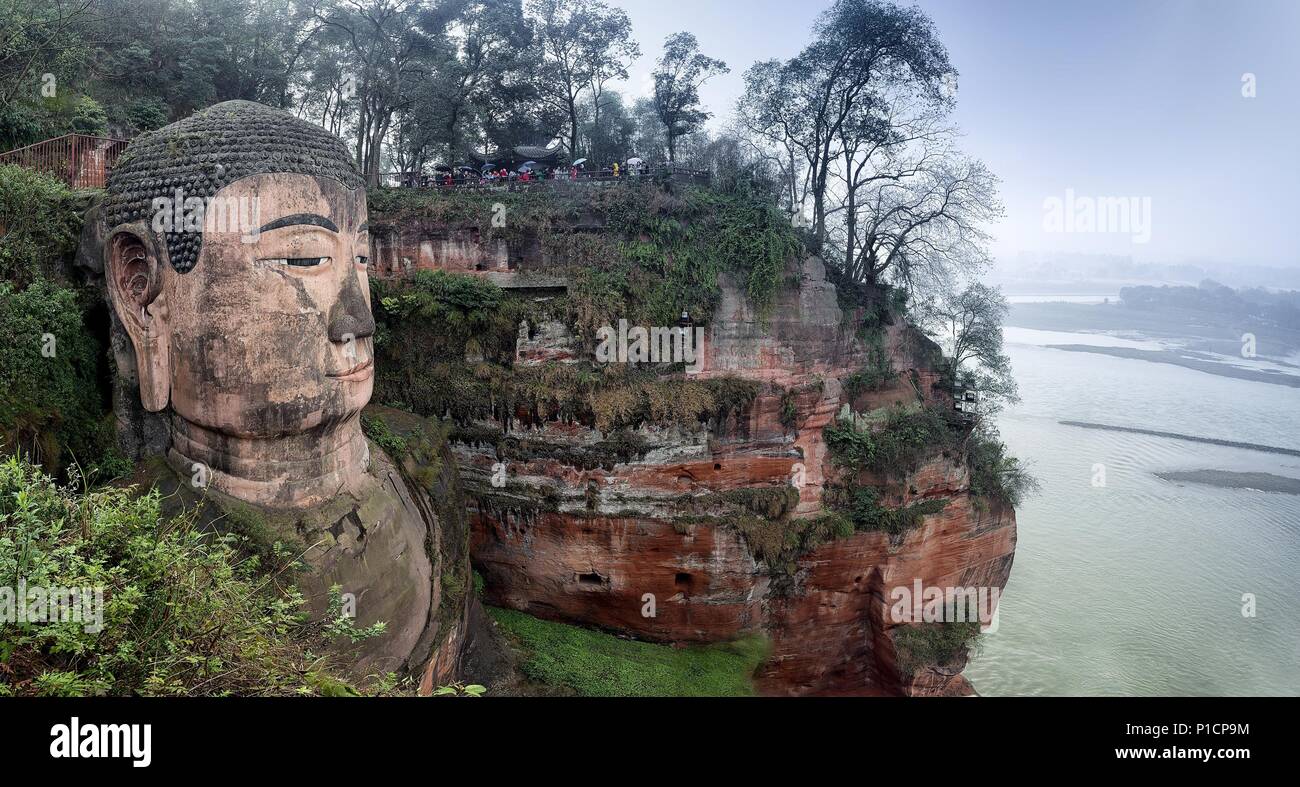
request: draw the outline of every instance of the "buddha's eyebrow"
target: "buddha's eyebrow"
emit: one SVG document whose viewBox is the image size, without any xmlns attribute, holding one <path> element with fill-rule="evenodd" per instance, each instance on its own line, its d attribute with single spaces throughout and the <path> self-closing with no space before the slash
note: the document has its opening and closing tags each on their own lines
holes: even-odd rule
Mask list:
<svg viewBox="0 0 1300 787">
<path fill-rule="evenodd" d="M 307 225 L 318 226 L 338 233 L 338 227 L 328 218 L 314 214 L 293 214 L 270 222 L 260 228 L 259 233 L 295 225 Z"/>
</svg>

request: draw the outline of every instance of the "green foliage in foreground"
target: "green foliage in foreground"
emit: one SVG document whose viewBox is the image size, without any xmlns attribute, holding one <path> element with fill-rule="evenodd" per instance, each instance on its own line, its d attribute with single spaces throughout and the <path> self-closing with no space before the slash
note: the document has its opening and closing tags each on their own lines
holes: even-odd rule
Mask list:
<svg viewBox="0 0 1300 787">
<path fill-rule="evenodd" d="M 52 177 L 16 165 L 0 165 L 0 232 L 0 279 L 15 282 L 21 287 L 40 277 L 58 278 L 79 243 L 85 205 L 84 192 L 79 194 Z"/>
<path fill-rule="evenodd" d="M 680 649 L 662 645 L 624 639 L 596 631 L 542 620 L 510 609 L 488 608 L 489 614 L 526 653 L 522 669 L 531 680 L 551 686 L 566 687 L 583 696 L 748 696 L 753 694 L 752 673 L 766 656 L 767 643 L 760 635 L 725 644 Z"/>
<path fill-rule="evenodd" d="M 326 658 L 311 651 L 325 649 L 335 634 L 354 641 L 373 632 L 351 629 L 349 621 L 308 624 L 300 595 L 290 584 L 295 555 L 282 553 L 273 567 L 247 552 L 239 537 L 199 532 L 191 516 L 163 517 L 158 491 L 140 495 L 133 489 L 113 488 L 85 491 L 59 487 L 38 468 L 12 457 L 0 464 L 0 587 L 37 586 L 103 588 L 102 629 L 88 632 L 83 622 L 12 622 L 0 626 L 0 695 L 214 695 L 355 694 L 345 680 L 333 675 Z"/>
<path fill-rule="evenodd" d="M 0 347 L 0 449 L 7 453 L 20 451 L 54 473 L 61 473 L 75 460 L 89 477 L 110 477 L 128 469 L 115 450 L 115 442 L 107 414 L 107 352 L 89 318 L 98 295 L 70 284 L 70 262 L 78 244 L 87 192 L 74 192 L 55 179 L 21 167 L 0 165 L 0 336 L 5 337 Z"/>
</svg>

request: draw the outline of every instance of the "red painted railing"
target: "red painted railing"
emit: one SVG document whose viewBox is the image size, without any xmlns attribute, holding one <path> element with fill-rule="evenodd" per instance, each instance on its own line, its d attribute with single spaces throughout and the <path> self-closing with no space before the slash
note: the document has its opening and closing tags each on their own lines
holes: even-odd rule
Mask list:
<svg viewBox="0 0 1300 787">
<path fill-rule="evenodd" d="M 118 139 L 77 134 L 68 134 L 0 154 L 0 164 L 12 164 L 26 167 L 52 176 L 75 188 L 104 188 L 109 171 L 127 145 L 127 141 Z"/>
</svg>

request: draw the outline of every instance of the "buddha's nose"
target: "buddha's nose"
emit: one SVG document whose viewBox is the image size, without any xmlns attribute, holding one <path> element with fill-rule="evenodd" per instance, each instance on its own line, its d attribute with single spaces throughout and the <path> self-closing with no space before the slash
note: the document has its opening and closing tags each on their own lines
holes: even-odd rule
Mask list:
<svg viewBox="0 0 1300 787">
<path fill-rule="evenodd" d="M 328 337 L 333 342 L 343 342 L 373 335 L 375 328 L 374 320 L 361 288 L 356 271 L 350 271 L 346 279 L 338 301 L 331 307 L 328 328 Z"/>
</svg>

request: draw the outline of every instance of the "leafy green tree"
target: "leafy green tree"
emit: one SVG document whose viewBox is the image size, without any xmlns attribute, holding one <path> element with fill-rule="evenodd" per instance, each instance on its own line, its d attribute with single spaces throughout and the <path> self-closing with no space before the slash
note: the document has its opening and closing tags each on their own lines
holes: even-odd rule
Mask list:
<svg viewBox="0 0 1300 787">
<path fill-rule="evenodd" d="M 631 23 L 626 13 L 596 0 L 530 0 L 526 10 L 535 27 L 538 43 L 543 54 L 540 97 L 564 114 L 568 148 L 571 156 L 577 157 L 580 131 L 579 112 L 584 95 L 592 96 L 597 120 L 605 100 L 605 87 L 610 81 L 627 78 L 627 67 L 639 54 L 639 47 L 631 37 Z"/>
<path fill-rule="evenodd" d="M 604 107 L 603 111 L 597 111 L 595 95 L 586 100 L 580 110 L 581 142 L 586 153 L 593 161 L 600 162 L 623 161 L 636 151 L 635 140 L 636 122 L 625 106 L 621 95 L 613 91 L 606 90 L 602 100 Z"/>
<path fill-rule="evenodd" d="M 654 105 L 656 113 L 665 130 L 668 159 L 672 163 L 676 157 L 676 140 L 699 129 L 711 115 L 701 107 L 699 87 L 715 75 L 728 73 L 729 69 L 723 61 L 708 57 L 700 53 L 697 39 L 691 33 L 681 32 L 670 35 L 666 40 L 663 53 L 654 72 Z"/>
</svg>

